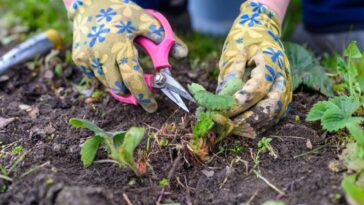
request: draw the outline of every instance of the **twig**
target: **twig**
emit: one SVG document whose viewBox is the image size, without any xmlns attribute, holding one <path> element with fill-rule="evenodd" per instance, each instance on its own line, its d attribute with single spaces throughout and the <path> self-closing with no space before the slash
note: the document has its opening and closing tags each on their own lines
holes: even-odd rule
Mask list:
<svg viewBox="0 0 364 205">
<path fill-rule="evenodd" d="M 31 173 L 40 169 L 48 165 L 50 165 L 50 161 L 48 161 L 40 165 L 30 169 L 21 175 L 20 178 L 24 177 Z"/>
<path fill-rule="evenodd" d="M 7 176 L 3 175 L 0 174 L 0 179 L 2 179 L 12 182 L 13 180 L 13 179 Z"/>
<path fill-rule="evenodd" d="M 292 157 L 295 159 L 302 157 L 307 156 L 311 154 L 316 153 L 322 149 L 328 146 L 329 144 L 330 143 L 326 144 L 325 144 L 317 147 L 307 152 L 302 153 L 294 156 Z"/>
<path fill-rule="evenodd" d="M 267 179 L 264 177 L 258 172 L 254 170 L 254 172 L 258 178 L 262 180 L 269 186 L 279 194 L 279 196 L 284 196 L 287 194 L 281 190 L 274 185 Z"/>
<path fill-rule="evenodd" d="M 160 196 L 159 194 L 157 201 L 156 202 L 157 205 L 160 205 L 160 201 L 161 202 L 165 191 L 165 187 L 164 186 L 160 192 Z"/>
<path fill-rule="evenodd" d="M 125 193 L 123 193 L 123 197 L 127 204 L 129 205 L 133 205 L 129 198 L 128 197 Z"/>
<path fill-rule="evenodd" d="M 106 160 L 97 160 L 93 162 L 96 163 L 101 163 L 99 164 L 104 163 L 113 163 L 119 165 L 119 162 L 118 162 L 114 160 L 108 159 L 104 159 Z"/>
<path fill-rule="evenodd" d="M 259 192 L 257 189 L 245 204 L 250 205 L 250 204 L 255 198 Z"/>
<path fill-rule="evenodd" d="M 296 136 L 280 136 L 272 135 L 269 137 L 276 138 L 288 138 L 299 139 L 306 140 L 307 138 Z"/>
<path fill-rule="evenodd" d="M 172 167 L 169 172 L 167 176 L 167 179 L 170 181 L 173 176 L 178 165 L 181 159 L 181 155 L 182 156 L 180 152 L 178 152 L 178 156 L 177 157 L 174 161 Z"/>
<path fill-rule="evenodd" d="M 192 205 L 191 197 L 189 188 L 188 183 L 185 175 L 184 178 L 186 186 L 186 193 L 187 191 L 186 200 L 186 204 L 188 205 Z"/>
</svg>

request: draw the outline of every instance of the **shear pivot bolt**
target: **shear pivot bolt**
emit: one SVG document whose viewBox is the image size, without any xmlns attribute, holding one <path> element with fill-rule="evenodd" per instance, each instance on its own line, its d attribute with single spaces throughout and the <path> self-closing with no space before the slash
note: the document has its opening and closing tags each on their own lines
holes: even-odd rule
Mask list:
<svg viewBox="0 0 364 205">
<path fill-rule="evenodd" d="M 161 74 L 157 74 L 155 77 L 155 85 L 159 87 L 161 87 L 165 84 L 166 78 Z"/>
</svg>

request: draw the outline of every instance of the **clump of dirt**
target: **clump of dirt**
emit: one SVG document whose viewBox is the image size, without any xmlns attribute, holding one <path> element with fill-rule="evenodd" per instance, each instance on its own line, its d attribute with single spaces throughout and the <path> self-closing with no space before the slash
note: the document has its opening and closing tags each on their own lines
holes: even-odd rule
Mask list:
<svg viewBox="0 0 364 205">
<path fill-rule="evenodd" d="M 179 109 L 165 97 L 158 96 L 159 111 L 149 115 L 140 108 L 121 104 L 106 95 L 98 104 L 90 105 L 84 103 L 84 97 L 72 86 L 80 81 L 81 73 L 73 66 L 65 65 L 63 72 L 68 74 L 63 77 L 49 77 L 49 70 L 35 70 L 31 71 L 24 66 L 20 66 L 7 74 L 8 80 L 0 82 L 0 117 L 16 119 L 0 131 L 0 140 L 8 152 L 0 158 L 0 163 L 8 167 L 17 157 L 9 152 L 16 146 L 21 145 L 29 152 L 11 175 L 14 179 L 11 183 L 3 179 L 1 185 L 8 188 L 5 193 L 0 194 L 0 204 L 125 204 L 129 201 L 134 204 L 149 204 L 175 202 L 183 204 L 237 204 L 247 202 L 258 204 L 271 199 L 280 199 L 289 204 L 345 204 L 340 188 L 341 174 L 329 170 L 328 163 L 336 158 L 340 151 L 334 143 L 327 143 L 337 139 L 321 130 L 319 124 L 306 123 L 304 119 L 310 107 L 323 97 L 315 93 L 299 92 L 294 95 L 293 108 L 288 117 L 263 135 L 273 137 L 272 145 L 279 157 L 274 159 L 266 153 L 261 156 L 258 168 L 262 176 L 284 192 L 284 196 L 280 195 L 252 172 L 254 166 L 253 155 L 257 152 L 256 145 L 260 138 L 254 140 L 231 137 L 218 146 L 208 162 L 203 164 L 195 160 L 186 149 L 177 144 L 185 144 L 190 137 L 194 116 Z M 68 125 L 68 120 L 73 117 L 88 119 L 108 131 L 125 130 L 132 126 L 143 126 L 147 128 L 149 135 L 167 139 L 169 143 L 165 146 L 159 146 L 157 140 L 152 140 L 149 156 L 149 172 L 139 179 L 130 170 L 122 169 L 115 164 L 98 161 L 107 157 L 103 149 L 98 152 L 95 163 L 89 168 L 83 168 L 79 154 L 80 146 L 91 133 L 85 130 L 77 130 Z M 182 68 L 174 70 L 174 74 L 182 84 L 198 82 L 213 90 L 216 83 L 206 75 L 207 71 L 194 71 L 189 69 L 189 63 L 185 61 Z M 38 114 L 30 115 L 28 111 L 19 108 L 21 104 L 29 105 L 33 109 L 38 109 Z M 299 157 L 294 157 L 312 150 L 308 143 L 314 148 L 325 144 L 319 151 Z M 170 185 L 163 187 L 158 184 L 163 178 L 170 178 Z M 145 148 L 146 138 L 140 147 Z M 193 111 L 194 105 L 189 104 Z M 238 147 L 240 152 L 233 148 Z"/>
</svg>

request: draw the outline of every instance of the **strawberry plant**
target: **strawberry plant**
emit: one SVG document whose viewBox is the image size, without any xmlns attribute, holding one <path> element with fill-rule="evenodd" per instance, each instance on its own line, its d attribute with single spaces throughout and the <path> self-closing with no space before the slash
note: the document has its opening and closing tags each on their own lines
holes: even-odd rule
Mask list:
<svg viewBox="0 0 364 205">
<path fill-rule="evenodd" d="M 94 132 L 94 136 L 87 139 L 83 144 L 80 153 L 82 162 L 85 167 L 89 167 L 93 162 L 96 155 L 97 151 L 101 145 L 104 145 L 108 153 L 110 158 L 114 160 L 122 167 L 127 167 L 131 169 L 135 174 L 139 176 L 145 173 L 146 169 L 142 162 L 136 163 L 133 156 L 136 148 L 144 137 L 145 129 L 143 128 L 132 127 L 127 131 L 122 131 L 113 133 L 107 132 L 100 128 L 96 125 L 89 121 L 75 118 L 69 120 L 69 124 L 76 128 L 85 128 L 93 132 Z"/>
<path fill-rule="evenodd" d="M 207 91 L 200 84 L 192 84 L 188 86 L 189 90 L 196 100 L 197 104 L 200 106 L 197 110 L 197 115 L 198 119 L 193 130 L 193 136 L 188 145 L 189 149 L 199 157 L 199 159 L 204 160 L 208 154 L 209 148 L 212 148 L 216 144 L 222 141 L 226 137 L 232 134 L 253 138 L 254 136 L 253 132 L 250 127 L 245 128 L 240 125 L 239 128 L 224 112 L 236 104 L 235 98 L 232 95 L 244 86 L 243 82 L 237 78 L 233 78 L 226 83 L 222 88 L 220 93 L 216 95 Z"/>
<path fill-rule="evenodd" d="M 363 88 L 364 90 L 364 71 L 360 67 L 362 62 L 362 58 L 364 60 L 363 56 L 360 51 L 355 41 L 352 41 L 344 53 L 345 58 L 338 56 L 336 60 L 337 60 L 337 70 L 339 74 L 342 78 L 343 82 L 336 86 L 338 91 L 353 97 L 363 100 L 362 93 Z"/>
<path fill-rule="evenodd" d="M 318 60 L 313 57 L 315 56 L 304 47 L 294 43 L 285 43 L 285 50 L 290 63 L 292 69 L 293 85 L 293 90 L 297 89 L 301 84 L 311 89 L 318 91 L 327 96 L 333 96 L 332 84 L 330 80 L 326 74 L 325 70 L 320 64 Z"/>
<path fill-rule="evenodd" d="M 364 65 L 364 59 L 355 42 L 350 42 L 350 44 L 344 53 L 345 59 L 341 57 L 336 58 L 338 73 L 342 79 L 342 83 L 335 85 L 336 91 L 344 96 L 335 97 L 328 100 L 316 103 L 308 114 L 306 120 L 309 121 L 320 121 L 323 128 L 331 132 L 335 132 L 345 128 L 353 138 L 354 142 L 348 143 L 340 156 L 344 164 L 353 174 L 345 176 L 342 182 L 342 187 L 345 191 L 348 202 L 352 205 L 360 204 L 364 204 L 364 131 L 361 126 L 361 123 L 364 122 L 364 118 L 356 115 L 362 106 L 364 101 L 362 89 L 364 88 L 364 73 L 360 67 L 360 63 Z"/>
</svg>

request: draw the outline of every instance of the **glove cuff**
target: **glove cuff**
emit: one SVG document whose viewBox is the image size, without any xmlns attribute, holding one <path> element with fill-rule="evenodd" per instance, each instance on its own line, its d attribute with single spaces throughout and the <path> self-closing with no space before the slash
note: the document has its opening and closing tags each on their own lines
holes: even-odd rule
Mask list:
<svg viewBox="0 0 364 205">
<path fill-rule="evenodd" d="M 251 23 L 256 25 L 257 26 L 263 26 L 268 28 L 273 31 L 276 35 L 280 37 L 281 35 L 281 24 L 276 13 L 267 6 L 259 2 L 255 1 L 250 1 L 248 0 L 243 3 L 240 8 L 240 12 L 243 16 L 240 16 L 242 20 L 244 15 L 248 15 L 245 18 L 249 21 L 248 25 L 248 27 Z"/>
</svg>

